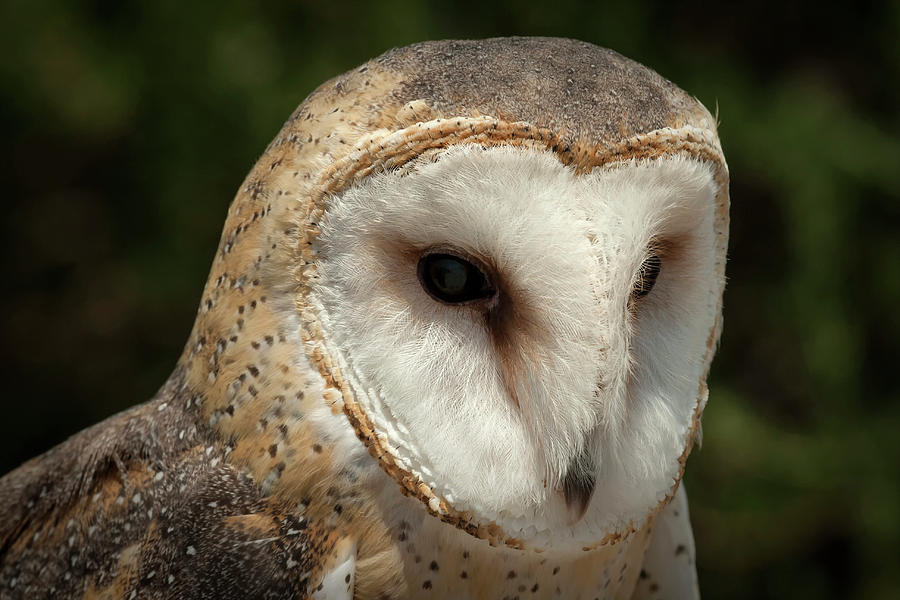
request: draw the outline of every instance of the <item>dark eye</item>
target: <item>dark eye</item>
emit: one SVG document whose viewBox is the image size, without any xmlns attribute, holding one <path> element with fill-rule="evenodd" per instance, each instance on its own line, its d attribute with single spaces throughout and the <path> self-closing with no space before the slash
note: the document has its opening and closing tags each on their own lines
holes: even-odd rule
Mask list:
<svg viewBox="0 0 900 600">
<path fill-rule="evenodd" d="M 452 254 L 440 253 L 424 255 L 420 260 L 418 266 L 418 275 L 421 283 L 426 292 L 438 301 L 449 304 L 462 304 L 494 296 L 496 292 L 481 269 L 471 262 Z"/>
<path fill-rule="evenodd" d="M 659 274 L 661 266 L 661 260 L 657 255 L 653 254 L 646 258 L 642 264 L 638 279 L 633 290 L 633 294 L 634 298 L 641 298 L 649 294 L 654 286 Z"/>
</svg>

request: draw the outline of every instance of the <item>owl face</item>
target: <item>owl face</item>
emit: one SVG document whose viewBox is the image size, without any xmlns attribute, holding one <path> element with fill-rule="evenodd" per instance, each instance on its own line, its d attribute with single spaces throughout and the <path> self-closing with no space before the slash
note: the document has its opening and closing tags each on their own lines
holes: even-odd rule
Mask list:
<svg viewBox="0 0 900 600">
<path fill-rule="evenodd" d="M 699 405 L 705 402 L 704 379 L 715 339 L 722 284 L 716 274 L 716 188 L 714 167 L 681 155 L 613 163 L 579 174 L 549 151 L 530 147 L 455 145 L 412 161 L 402 169 L 376 171 L 328 199 L 314 246 L 318 272 L 307 299 L 320 320 L 328 354 L 336 362 L 380 445 L 400 471 L 431 491 L 433 513 L 451 508 L 477 527 L 490 525 L 531 546 L 577 549 L 638 526 L 671 493 L 679 478 Z"/>
</svg>

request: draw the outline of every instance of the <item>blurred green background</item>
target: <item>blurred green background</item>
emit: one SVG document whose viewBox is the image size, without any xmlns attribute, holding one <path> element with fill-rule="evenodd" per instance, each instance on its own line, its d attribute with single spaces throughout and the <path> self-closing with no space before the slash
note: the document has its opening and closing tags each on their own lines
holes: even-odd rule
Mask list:
<svg viewBox="0 0 900 600">
<path fill-rule="evenodd" d="M 732 172 L 732 230 L 724 339 L 712 373 L 702 449 L 696 450 L 687 469 L 702 591 L 706 598 L 900 598 L 900 394 L 896 382 L 900 327 L 900 1 L 796 5 L 768 0 L 754 3 L 513 1 L 497 2 L 242 2 L 6 0 L 0 6 L 0 118 L 5 272 L 0 314 L 4 381 L 0 427 L 0 473 L 90 424 L 152 395 L 171 370 L 189 331 L 228 204 L 245 174 L 295 106 L 319 83 L 391 47 L 427 39 L 521 34 L 575 37 L 613 48 L 652 67 L 719 111 L 723 144 Z"/>
</svg>

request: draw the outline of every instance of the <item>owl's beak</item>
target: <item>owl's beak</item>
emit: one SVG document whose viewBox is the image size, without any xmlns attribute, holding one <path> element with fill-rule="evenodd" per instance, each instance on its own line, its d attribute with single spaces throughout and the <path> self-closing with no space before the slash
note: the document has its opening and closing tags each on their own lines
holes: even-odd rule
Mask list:
<svg viewBox="0 0 900 600">
<path fill-rule="evenodd" d="M 571 464 L 561 484 L 561 491 L 564 497 L 568 511 L 568 519 L 569 525 L 573 525 L 579 521 L 585 513 L 593 493 L 596 481 L 593 461 L 585 450 Z"/>
</svg>

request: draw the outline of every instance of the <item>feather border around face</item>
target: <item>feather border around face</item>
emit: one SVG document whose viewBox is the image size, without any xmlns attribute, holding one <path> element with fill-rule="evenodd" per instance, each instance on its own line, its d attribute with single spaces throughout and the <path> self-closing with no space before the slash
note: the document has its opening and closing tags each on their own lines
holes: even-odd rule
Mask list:
<svg viewBox="0 0 900 600">
<path fill-rule="evenodd" d="M 379 130 L 365 137 L 343 158 L 337 161 L 321 174 L 312 210 L 302 227 L 299 254 L 305 266 L 300 272 L 298 299 L 308 299 L 315 278 L 316 258 L 313 243 L 320 231 L 319 224 L 324 215 L 328 199 L 374 173 L 401 169 L 422 156 L 458 145 L 476 144 L 483 147 L 508 146 L 550 151 L 565 165 L 573 166 L 578 174 L 600 167 L 608 167 L 636 159 L 650 160 L 680 155 L 713 165 L 715 184 L 716 279 L 724 287 L 724 268 L 728 226 L 728 172 L 716 135 L 708 130 L 694 127 L 666 128 L 633 137 L 616 144 L 597 146 L 586 144 L 564 144 L 556 133 L 522 122 L 511 122 L 489 117 L 459 117 L 418 123 L 396 131 Z M 438 495 L 416 475 L 400 465 L 360 404 L 325 341 L 316 307 L 298 300 L 307 355 L 329 386 L 340 392 L 340 398 L 332 408 L 345 414 L 357 435 L 385 472 L 399 484 L 403 493 L 419 499 L 432 515 L 492 544 L 520 548 L 532 547 L 529 543 L 509 534 L 495 522 L 482 522 L 474 515 L 458 510 Z M 699 422 L 706 400 L 706 376 L 721 326 L 721 288 L 716 320 L 710 331 L 703 361 L 705 369 L 698 384 L 697 398 L 682 455 L 678 458 L 679 470 L 668 493 L 648 518 L 667 504 L 677 491 L 685 463 L 699 429 Z M 585 550 L 615 543 L 631 535 L 643 523 L 631 523 L 606 534 Z"/>
</svg>

